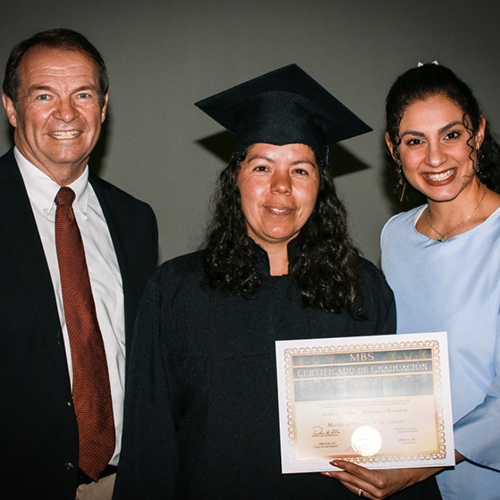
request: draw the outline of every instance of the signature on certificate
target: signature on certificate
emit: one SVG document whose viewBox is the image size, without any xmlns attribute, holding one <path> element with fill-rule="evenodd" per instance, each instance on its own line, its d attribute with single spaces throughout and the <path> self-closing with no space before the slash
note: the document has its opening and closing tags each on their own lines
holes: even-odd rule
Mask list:
<svg viewBox="0 0 500 500">
<path fill-rule="evenodd" d="M 319 426 L 313 426 L 311 436 L 314 437 L 337 436 L 340 434 L 340 430 L 337 428 L 333 428 L 324 430 L 323 427 Z"/>
</svg>

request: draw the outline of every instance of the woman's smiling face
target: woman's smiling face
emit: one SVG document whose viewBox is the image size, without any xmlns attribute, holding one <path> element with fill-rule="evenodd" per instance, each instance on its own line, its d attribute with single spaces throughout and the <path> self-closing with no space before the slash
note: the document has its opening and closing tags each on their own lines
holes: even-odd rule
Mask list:
<svg viewBox="0 0 500 500">
<path fill-rule="evenodd" d="M 297 235 L 309 218 L 315 206 L 319 188 L 319 173 L 315 155 L 311 148 L 303 144 L 290 144 L 282 146 L 258 143 L 249 148 L 246 158 L 242 161 L 237 183 L 241 196 L 242 209 L 246 220 L 248 234 L 263 248 L 269 252 L 286 244 Z"/>
<path fill-rule="evenodd" d="M 459 105 L 444 95 L 435 95 L 415 101 L 406 108 L 399 127 L 399 135 L 401 142 L 397 149 L 404 174 L 409 183 L 429 199 L 436 201 L 450 201 L 455 199 L 465 190 L 471 187 L 475 176 L 475 165 L 477 161 L 477 151 L 480 147 L 484 137 L 485 121 L 483 116 L 477 133 L 472 137 L 464 122 L 464 114 Z M 394 156 L 394 147 L 386 135 L 386 141 Z"/>
</svg>

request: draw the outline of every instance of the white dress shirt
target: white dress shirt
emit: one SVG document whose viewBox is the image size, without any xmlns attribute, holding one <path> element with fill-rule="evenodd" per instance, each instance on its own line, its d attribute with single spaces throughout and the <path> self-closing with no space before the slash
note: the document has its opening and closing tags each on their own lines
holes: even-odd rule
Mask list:
<svg viewBox="0 0 500 500">
<path fill-rule="evenodd" d="M 125 365 L 124 302 L 122 280 L 112 240 L 104 215 L 93 188 L 88 181 L 89 173 L 88 165 L 83 174 L 69 186 L 76 194 L 73 208 L 83 242 L 97 316 L 104 344 L 109 373 L 116 438 L 116 447 L 110 465 L 118 465 L 122 439 Z M 55 197 L 61 187 L 43 172 L 31 163 L 15 148 L 14 152 L 29 198 L 43 246 L 54 289 L 62 330 L 71 385 L 73 380 L 71 349 L 65 318 L 55 239 Z"/>
</svg>

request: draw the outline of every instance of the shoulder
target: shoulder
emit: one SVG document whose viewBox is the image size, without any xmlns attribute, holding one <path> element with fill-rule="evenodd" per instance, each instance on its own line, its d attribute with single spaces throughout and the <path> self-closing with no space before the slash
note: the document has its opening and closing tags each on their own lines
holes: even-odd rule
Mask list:
<svg viewBox="0 0 500 500">
<path fill-rule="evenodd" d="M 181 290 L 192 289 L 200 289 L 203 276 L 203 252 L 199 251 L 177 257 L 167 261 L 160 265 L 151 278 L 148 287 L 150 293 L 156 293 L 162 295 L 166 293 L 177 295 Z"/>
<path fill-rule="evenodd" d="M 361 257 L 360 256 L 359 263 L 359 274 L 361 285 L 365 290 L 376 291 L 380 291 L 383 293 L 390 291 L 389 295 L 391 295 L 390 289 L 382 272 L 371 262 Z"/>
<path fill-rule="evenodd" d="M 403 227 L 414 224 L 415 220 L 418 215 L 427 205 L 421 205 L 410 210 L 406 212 L 402 212 L 393 216 L 388 220 L 383 229 L 383 232 L 392 230 L 395 228 Z"/>
<path fill-rule="evenodd" d="M 169 260 L 158 267 L 149 280 L 142 298 L 138 321 L 149 321 L 153 318 L 160 318 L 173 326 L 175 323 L 174 317 L 181 317 L 188 318 L 192 316 L 199 306 L 207 301 L 207 297 L 202 286 L 203 275 L 202 270 L 202 259 L 200 253 L 196 252 Z"/>
<path fill-rule="evenodd" d="M 401 237 L 401 231 L 411 231 L 414 226 L 416 219 L 426 205 L 422 205 L 409 211 L 400 213 L 391 217 L 383 227 L 381 235 L 381 241 L 382 245 L 388 240 L 389 240 L 396 234 Z"/>
<path fill-rule="evenodd" d="M 202 273 L 203 256 L 205 252 L 201 251 L 194 252 L 176 257 L 169 260 L 160 265 L 157 272 L 162 275 L 175 276 L 179 275 L 182 276 L 194 273 L 198 274 Z"/>
<path fill-rule="evenodd" d="M 9 180 L 13 177 L 17 176 L 21 179 L 21 175 L 14 155 L 14 149 L 12 148 L 6 153 L 0 157 L 0 181 Z"/>
<path fill-rule="evenodd" d="M 97 195 L 100 200 L 104 198 L 127 205 L 133 206 L 135 208 L 139 208 L 152 210 L 148 204 L 138 199 L 114 185 L 95 175 L 91 174 L 89 180 Z"/>
<path fill-rule="evenodd" d="M 14 148 L 12 148 L 7 151 L 7 152 L 0 156 L 0 164 L 9 163 L 16 163 L 15 157 L 14 154 Z"/>
<path fill-rule="evenodd" d="M 359 273 L 361 290 L 362 290 L 363 299 L 371 303 L 377 307 L 382 304 L 386 307 L 390 308 L 394 300 L 394 296 L 392 291 L 388 284 L 384 275 L 373 263 L 363 258 L 360 258 L 360 269 Z"/>
<path fill-rule="evenodd" d="M 118 221 L 127 221 L 128 224 L 147 234 L 154 234 L 157 239 L 157 226 L 156 217 L 151 206 L 110 183 L 95 175 L 91 174 L 89 180 L 94 190 L 106 217 L 113 215 L 113 218 Z"/>
<path fill-rule="evenodd" d="M 361 309 L 366 318 L 372 326 L 372 333 L 377 334 L 390 334 L 395 333 L 396 324 L 395 321 L 395 302 L 394 295 L 383 274 L 374 264 L 364 258 L 360 258 L 359 265 L 359 274 Z"/>
</svg>

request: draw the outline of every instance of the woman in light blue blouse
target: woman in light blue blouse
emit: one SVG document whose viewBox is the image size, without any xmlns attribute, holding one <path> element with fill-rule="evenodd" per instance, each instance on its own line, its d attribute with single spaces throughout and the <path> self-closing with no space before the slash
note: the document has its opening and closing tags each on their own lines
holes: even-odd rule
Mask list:
<svg viewBox="0 0 500 500">
<path fill-rule="evenodd" d="M 343 472 L 329 474 L 339 479 L 352 491 L 367 498 L 381 498 L 435 473 L 443 499 L 500 499 L 500 194 L 500 146 L 492 139 L 488 124 L 468 86 L 450 70 L 434 63 L 411 69 L 399 77 L 391 88 L 386 102 L 387 144 L 394 162 L 400 189 L 404 190 L 407 182 L 427 198 L 427 204 L 393 217 L 386 225 L 382 234 L 382 267 L 396 298 L 398 333 L 447 331 L 449 340 L 452 400 L 454 420 L 456 467 L 444 470 L 435 468 L 372 472 L 346 463 Z"/>
</svg>

